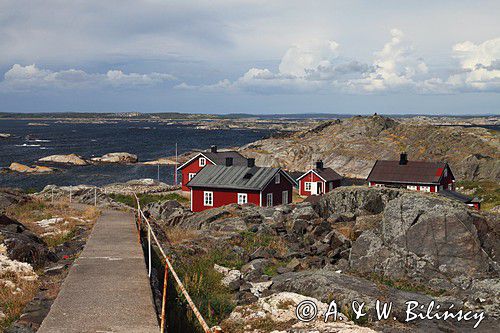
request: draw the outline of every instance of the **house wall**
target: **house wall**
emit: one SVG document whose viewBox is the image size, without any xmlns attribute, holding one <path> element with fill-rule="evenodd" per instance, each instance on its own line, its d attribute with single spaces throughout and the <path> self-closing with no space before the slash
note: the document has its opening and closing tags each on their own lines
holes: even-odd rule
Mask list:
<svg viewBox="0 0 500 333">
<path fill-rule="evenodd" d="M 248 202 L 256 205 L 260 205 L 260 191 L 250 191 L 240 190 L 226 189 L 204 188 L 192 188 L 191 191 L 191 211 L 196 212 L 202 211 L 208 209 L 219 207 L 237 202 L 238 193 L 247 193 L 248 197 Z M 204 191 L 213 191 L 213 206 L 204 206 Z"/>
<path fill-rule="evenodd" d="M 330 188 L 330 184 L 334 184 L 332 186 L 332 190 L 340 186 L 341 185 L 341 181 L 339 180 L 335 180 L 337 181 L 330 181 L 326 183 L 325 193 L 327 193 L 331 191 Z"/>
<path fill-rule="evenodd" d="M 439 185 L 427 184 L 420 184 L 420 185 L 401 183 L 392 183 L 376 182 L 370 181 L 369 184 L 370 188 L 378 185 L 381 186 L 391 187 L 402 188 L 406 189 L 408 185 L 411 186 L 416 186 L 416 191 L 422 191 L 422 186 L 427 186 L 430 188 L 430 192 L 434 193 L 439 191 L 438 186 Z"/>
<path fill-rule="evenodd" d="M 455 190 L 455 188 L 453 180 L 454 180 L 451 174 L 450 170 L 448 170 L 447 176 L 442 178 L 440 183 L 443 187 L 443 189 L 446 189 Z"/>
<path fill-rule="evenodd" d="M 199 160 L 200 156 L 192 161 L 181 170 L 182 178 L 182 189 L 183 191 L 187 191 L 191 190 L 185 185 L 189 182 L 189 173 L 198 173 L 203 167 L 199 167 Z M 211 163 L 207 158 L 206 165 L 211 165 L 214 163 Z"/>
<path fill-rule="evenodd" d="M 271 181 L 264 189 L 262 192 L 262 206 L 266 206 L 267 200 L 267 193 L 273 193 L 273 206 L 279 205 L 283 203 L 282 200 L 282 191 L 288 191 L 288 203 L 292 203 L 293 193 L 293 189 L 294 187 L 292 182 L 282 174 L 281 175 L 279 184 L 275 184 L 274 177 Z"/>
<path fill-rule="evenodd" d="M 308 174 L 299 180 L 299 194 L 302 196 L 309 196 L 311 195 L 311 191 L 306 191 L 305 188 L 305 183 L 308 182 L 322 182 L 323 184 L 323 188 L 325 191 L 325 182 L 319 177 L 314 173 L 310 171 Z"/>
</svg>

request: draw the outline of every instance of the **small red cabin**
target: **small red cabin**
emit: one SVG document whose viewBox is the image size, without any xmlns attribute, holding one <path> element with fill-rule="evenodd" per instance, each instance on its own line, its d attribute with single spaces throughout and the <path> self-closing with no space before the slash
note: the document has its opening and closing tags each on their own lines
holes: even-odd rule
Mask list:
<svg viewBox="0 0 500 333">
<path fill-rule="evenodd" d="M 454 183 L 455 179 L 448 164 L 444 162 L 412 161 L 408 161 L 406 153 L 401 153 L 399 161 L 393 161 L 377 160 L 370 173 L 367 179 L 369 186 L 381 186 L 405 188 L 411 190 L 426 192 L 438 192 L 445 189 L 454 190 Z"/>
<path fill-rule="evenodd" d="M 341 186 L 342 177 L 336 172 L 330 168 L 325 168 L 322 161 L 316 161 L 316 168 L 308 171 L 296 179 L 298 180 L 299 186 L 299 193 L 301 196 L 320 195 L 324 194 L 329 192 L 335 188 Z"/>
<path fill-rule="evenodd" d="M 187 184 L 191 191 L 191 211 L 197 212 L 226 205 L 235 203 L 240 204 L 254 204 L 258 206 L 266 207 L 291 203 L 294 184 L 294 180 L 285 172 L 281 168 L 259 167 L 254 166 L 254 159 L 248 159 L 248 166 L 240 166 L 210 165 L 205 167 L 192 179 Z"/>
<path fill-rule="evenodd" d="M 189 191 L 189 188 L 185 185 L 202 169 L 208 165 L 223 165 L 226 163 L 226 159 L 232 159 L 233 165 L 238 166 L 245 166 L 247 162 L 246 158 L 242 156 L 242 155 L 235 151 L 218 151 L 217 146 L 213 145 L 210 150 L 210 152 L 202 152 L 198 154 L 183 164 L 177 169 L 181 171 L 182 177 L 182 191 Z"/>
</svg>

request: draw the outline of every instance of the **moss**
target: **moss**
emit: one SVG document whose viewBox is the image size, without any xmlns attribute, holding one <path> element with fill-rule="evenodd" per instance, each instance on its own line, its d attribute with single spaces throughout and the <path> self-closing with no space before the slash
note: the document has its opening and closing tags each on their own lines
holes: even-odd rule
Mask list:
<svg viewBox="0 0 500 333">
<path fill-rule="evenodd" d="M 483 200 L 481 204 L 482 209 L 487 210 L 492 208 L 500 204 L 500 186 L 497 182 L 491 181 L 459 181 L 455 184 L 457 188 L 462 188 L 468 192 L 468 194 L 472 192 L 474 196 L 476 196 Z"/>
</svg>

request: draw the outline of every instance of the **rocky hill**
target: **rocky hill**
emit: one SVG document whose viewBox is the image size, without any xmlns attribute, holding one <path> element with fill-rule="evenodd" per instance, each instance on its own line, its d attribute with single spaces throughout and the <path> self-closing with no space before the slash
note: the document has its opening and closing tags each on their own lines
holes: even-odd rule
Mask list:
<svg viewBox="0 0 500 333">
<path fill-rule="evenodd" d="M 214 315 L 227 331 L 236 332 L 287 332 L 299 326 L 293 316 L 293 308 L 304 296 L 317 302 L 328 303 L 333 298 L 345 308 L 353 299 L 370 305 L 377 299 L 393 301 L 397 321 L 377 322 L 371 308 L 366 324 L 377 331 L 412 331 L 416 332 L 465 331 L 471 329 L 471 323 L 421 321 L 410 324 L 403 323 L 405 302 L 411 299 L 427 305 L 432 299 L 439 303 L 486 312 L 486 318 L 477 331 L 488 332 L 497 325 L 500 317 L 498 256 L 500 252 L 498 215 L 477 212 L 464 205 L 436 195 L 418 193 L 402 190 L 354 187 L 337 188 L 313 205 L 309 202 L 266 208 L 230 205 L 194 214 L 174 201 L 148 204 L 145 209 L 157 222 L 158 232 L 165 231 L 167 249 L 186 281 L 193 281 L 192 275 L 201 274 L 204 278 L 204 285 L 197 281 L 187 289 L 195 288 L 197 303 L 201 299 L 210 304 L 225 304 Z M 311 325 L 299 328 L 320 332 L 338 331 L 314 320 Z M 221 281 L 226 288 L 221 290 L 216 281 Z M 281 322 L 274 317 L 288 318 L 286 323 Z M 283 304 L 275 309 L 278 298 Z M 202 307 L 203 312 L 210 311 Z"/>
<path fill-rule="evenodd" d="M 241 148 L 242 153 L 250 157 L 255 157 L 257 164 L 266 166 L 279 165 L 294 171 L 303 171 L 310 168 L 314 159 L 323 159 L 325 165 L 348 177 L 366 178 L 376 159 L 398 159 L 400 151 L 407 151 L 411 160 L 432 160 L 449 162 L 457 179 L 464 180 L 500 180 L 500 140 L 497 132 L 478 127 L 438 126 L 426 123 L 402 122 L 389 118 L 375 115 L 368 117 L 358 116 L 341 120 L 327 121 L 313 128 L 278 137 L 270 138 L 254 142 Z"/>
</svg>

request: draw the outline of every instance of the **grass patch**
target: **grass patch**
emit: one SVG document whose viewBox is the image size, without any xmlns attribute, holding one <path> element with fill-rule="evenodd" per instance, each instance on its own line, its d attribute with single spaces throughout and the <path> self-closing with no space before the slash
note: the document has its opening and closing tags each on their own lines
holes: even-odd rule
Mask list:
<svg viewBox="0 0 500 333">
<path fill-rule="evenodd" d="M 178 262 L 177 269 L 189 294 L 207 322 L 211 326 L 216 325 L 229 315 L 235 306 L 230 290 L 221 283 L 222 275 L 213 269 L 215 263 L 220 263 L 221 257 L 228 257 L 218 251 L 214 251 L 203 255 L 193 256 L 186 260 Z M 196 322 L 196 317 L 192 319 Z M 182 296 L 181 299 L 186 302 Z"/>
<path fill-rule="evenodd" d="M 472 195 L 478 197 L 483 200 L 481 204 L 481 209 L 488 210 L 500 204 L 500 186 L 497 182 L 491 181 L 458 181 L 456 184 L 456 188 L 463 188 L 468 196 L 472 191 Z"/>
<path fill-rule="evenodd" d="M 266 248 L 275 250 L 277 254 L 282 256 L 286 254 L 288 251 L 286 244 L 282 238 L 273 235 L 256 233 L 248 231 L 244 231 L 239 234 L 242 236 L 242 241 L 238 245 L 245 249 L 248 253 L 252 253 L 260 247 L 264 247 Z"/>
<path fill-rule="evenodd" d="M 177 193 L 169 193 L 167 194 L 138 194 L 139 201 L 142 207 L 150 203 L 171 200 L 177 201 L 182 204 L 189 202 L 190 200 Z M 115 201 L 122 203 L 131 207 L 135 207 L 136 203 L 135 199 L 133 195 L 113 194 L 108 195 Z"/>
<path fill-rule="evenodd" d="M 441 296 L 445 294 L 446 290 L 442 289 L 438 290 L 432 289 L 422 284 L 421 284 L 406 280 L 393 280 L 383 276 L 372 272 L 368 278 L 373 281 L 386 286 L 400 290 L 409 292 L 413 292 L 422 293 L 436 297 Z"/>
<path fill-rule="evenodd" d="M 0 275 L 0 279 L 12 281 L 20 290 L 15 293 L 9 288 L 0 283 L 0 310 L 5 314 L 5 318 L 0 320 L 0 332 L 12 325 L 13 322 L 18 319 L 27 303 L 31 301 L 38 291 L 38 281 L 28 281 L 17 275 L 12 273 Z"/>
</svg>

